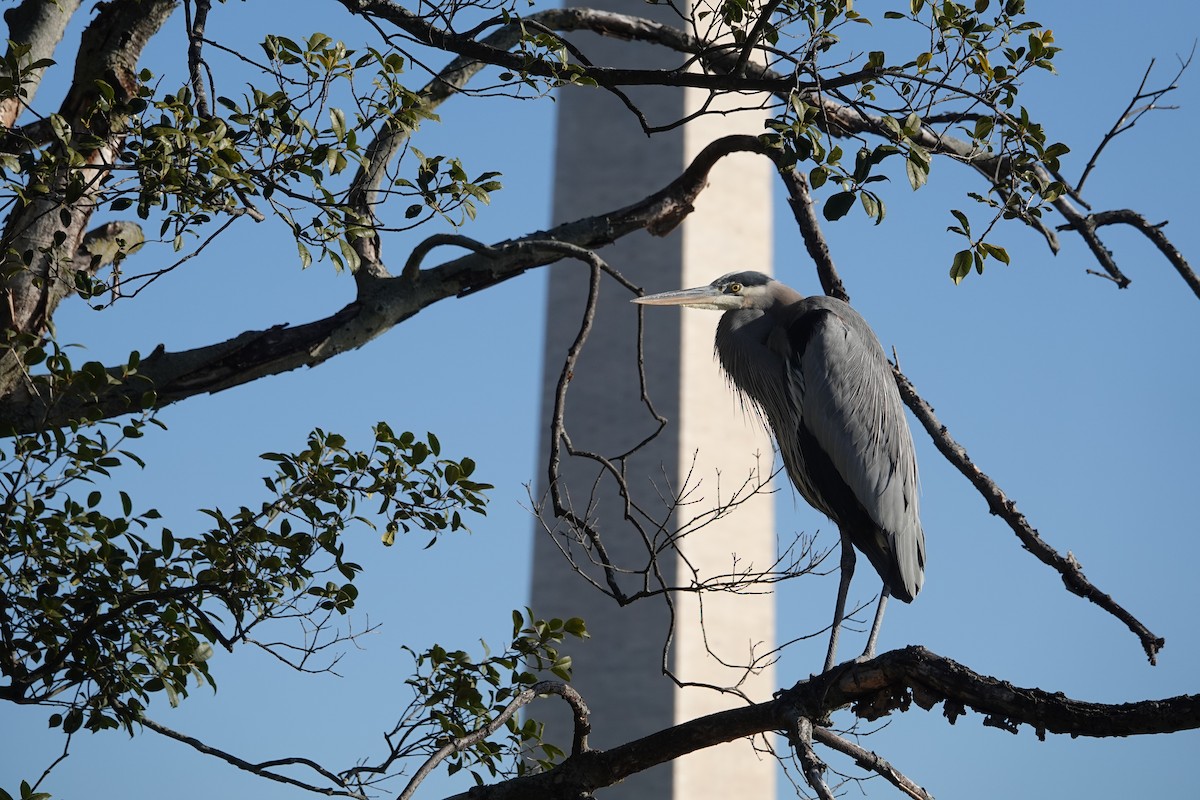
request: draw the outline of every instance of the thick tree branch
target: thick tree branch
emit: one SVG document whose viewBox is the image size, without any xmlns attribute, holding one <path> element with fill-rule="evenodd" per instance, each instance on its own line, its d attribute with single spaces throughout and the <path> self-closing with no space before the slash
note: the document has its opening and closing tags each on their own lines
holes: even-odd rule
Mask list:
<svg viewBox="0 0 1200 800">
<path fill-rule="evenodd" d="M 358 348 L 436 302 L 480 290 L 563 258 L 562 248 L 546 240 L 593 250 L 643 228 L 657 235 L 666 235 L 692 211 L 692 202 L 705 187 L 708 172 L 719 159 L 734 152 L 763 150 L 762 142 L 751 136 L 730 136 L 709 144 L 674 182 L 646 198 L 621 209 L 571 222 L 515 240 L 494 245 L 491 253 L 471 254 L 409 277 L 375 278 L 360 283 L 358 298 L 329 317 L 298 326 L 280 326 L 245 333 L 224 342 L 181 352 L 167 352 L 160 346 L 142 360 L 136 377 L 121 380 L 121 365 L 108 370 L 118 382 L 88 399 L 63 400 L 40 393 L 38 384 L 20 385 L 0 401 L 0 416 L 10 427 L 0 433 L 27 432 L 65 424 L 85 413 L 91 418 L 108 418 L 139 409 L 148 390 L 156 393 L 152 404 L 157 408 L 200 394 L 216 392 L 303 366 L 313 366 L 341 353 Z"/>
<path fill-rule="evenodd" d="M 16 44 L 30 46 L 26 58 L 29 63 L 51 58 L 72 16 L 81 4 L 80 0 L 59 0 L 53 3 L 42 0 L 24 0 L 20 4 L 5 11 L 3 16 L 8 30 L 7 39 Z M 7 97 L 0 100 L 0 128 L 7 130 L 13 128 L 23 109 L 31 102 L 39 87 L 44 69 L 36 69 L 24 74 L 21 86 L 24 96 Z"/>
<path fill-rule="evenodd" d="M 1023 688 L 974 672 L 964 666 L 916 645 L 860 663 L 849 662 L 777 694 L 775 699 L 701 717 L 603 751 L 589 751 L 570 758 L 551 771 L 474 788 L 454 800 L 535 800 L 582 796 L 652 767 L 715 745 L 768 732 L 789 730 L 799 715 L 819 722 L 835 711 L 849 705 L 856 716 L 871 720 L 895 711 L 908 711 L 914 702 L 926 711 L 943 702 L 945 715 L 953 725 L 969 708 L 984 715 L 984 723 L 1015 730 L 1017 725 L 1030 725 L 1041 739 L 1047 733 L 1094 737 L 1160 734 L 1200 728 L 1200 694 L 1122 704 L 1089 703 L 1035 688 Z M 814 727 L 814 739 L 824 738 Z M 914 785 L 918 797 L 927 795 Z"/>
<path fill-rule="evenodd" d="M 93 211 L 101 180 L 115 160 L 114 154 L 124 137 L 124 120 L 115 115 L 94 113 L 99 95 L 98 80 L 108 85 L 122 102 L 136 96 L 138 88 L 137 65 L 144 46 L 169 16 L 175 5 L 174 0 L 116 0 L 104 6 L 82 35 L 72 83 L 58 112 L 72 130 L 71 146 L 77 150 L 77 158 L 62 158 L 46 181 L 52 190 L 17 207 L 6 220 L 2 238 L 4 278 L 0 286 L 0 328 L 26 337 L 24 346 L 6 348 L 0 356 L 0 394 L 6 394 L 25 376 L 20 352 L 47 329 L 58 302 L 74 289 L 73 255 L 79 250 Z M 84 185 L 75 195 L 79 198 L 69 205 L 62 201 L 73 181 Z"/>
</svg>

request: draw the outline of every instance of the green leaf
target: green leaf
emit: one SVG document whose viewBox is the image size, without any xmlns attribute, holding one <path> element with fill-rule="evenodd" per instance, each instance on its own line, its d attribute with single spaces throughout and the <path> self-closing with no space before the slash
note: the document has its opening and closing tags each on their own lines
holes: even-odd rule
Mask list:
<svg viewBox="0 0 1200 800">
<path fill-rule="evenodd" d="M 352 273 L 357 271 L 360 264 L 360 260 L 357 251 L 344 239 L 339 239 L 338 242 L 339 247 L 345 259 L 346 266 Z"/>
<path fill-rule="evenodd" d="M 964 235 L 969 237 L 970 233 L 970 224 L 968 219 L 964 213 L 956 209 L 951 209 L 951 214 L 957 219 L 961 226 L 963 234 Z"/>
<path fill-rule="evenodd" d="M 880 224 L 883 220 L 885 216 L 885 208 L 882 202 L 877 196 L 870 192 L 866 191 L 862 191 L 859 196 L 863 208 L 867 215 L 874 219 L 876 225 Z"/>
<path fill-rule="evenodd" d="M 992 257 L 1005 264 L 1010 264 L 1010 258 L 1005 248 L 987 243 L 983 242 L 978 245 Z"/>
<path fill-rule="evenodd" d="M 826 219 L 830 221 L 835 221 L 845 216 L 853 206 L 856 198 L 854 192 L 844 191 L 830 196 L 827 200 L 823 208 L 823 214 Z"/>
<path fill-rule="evenodd" d="M 950 276 L 953 282 L 957 285 L 969 274 L 973 263 L 972 250 L 962 250 L 955 254 L 950 272 Z"/>
<path fill-rule="evenodd" d="M 922 163 L 919 158 L 914 158 L 911 153 L 906 160 L 906 173 L 911 186 L 914 191 L 919 189 L 927 182 L 929 170 L 929 163 Z"/>
<path fill-rule="evenodd" d="M 338 108 L 330 108 L 330 114 L 332 130 L 338 142 L 344 141 L 346 132 L 344 112 Z"/>
<path fill-rule="evenodd" d="M 77 708 L 71 708 L 66 715 L 63 724 L 63 732 L 69 734 L 76 732 L 82 726 L 83 716 L 81 709 Z"/>
</svg>

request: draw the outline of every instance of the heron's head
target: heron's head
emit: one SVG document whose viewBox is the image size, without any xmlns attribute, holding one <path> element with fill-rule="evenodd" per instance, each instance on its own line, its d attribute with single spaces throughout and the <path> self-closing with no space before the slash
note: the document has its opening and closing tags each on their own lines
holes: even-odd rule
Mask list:
<svg viewBox="0 0 1200 800">
<path fill-rule="evenodd" d="M 725 274 L 707 286 L 666 292 L 635 298 L 630 302 L 649 305 L 678 305 L 712 310 L 757 309 L 771 308 L 780 298 L 781 284 L 763 273 L 752 271 Z"/>
</svg>

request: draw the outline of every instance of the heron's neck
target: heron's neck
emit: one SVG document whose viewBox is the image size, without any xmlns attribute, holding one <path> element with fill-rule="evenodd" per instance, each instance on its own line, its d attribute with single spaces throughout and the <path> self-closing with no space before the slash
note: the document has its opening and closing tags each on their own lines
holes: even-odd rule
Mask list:
<svg viewBox="0 0 1200 800">
<path fill-rule="evenodd" d="M 780 283 L 773 294 L 774 302 L 772 308 L 777 310 L 789 307 L 804 299 L 803 295 L 791 287 L 784 284 Z"/>
</svg>

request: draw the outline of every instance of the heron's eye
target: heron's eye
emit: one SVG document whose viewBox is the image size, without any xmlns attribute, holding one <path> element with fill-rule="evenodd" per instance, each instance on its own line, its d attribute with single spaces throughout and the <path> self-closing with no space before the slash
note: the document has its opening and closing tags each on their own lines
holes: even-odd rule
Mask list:
<svg viewBox="0 0 1200 800">
<path fill-rule="evenodd" d="M 740 294 L 743 288 L 742 284 L 734 282 L 728 285 L 727 292 L 733 294 Z"/>
</svg>

